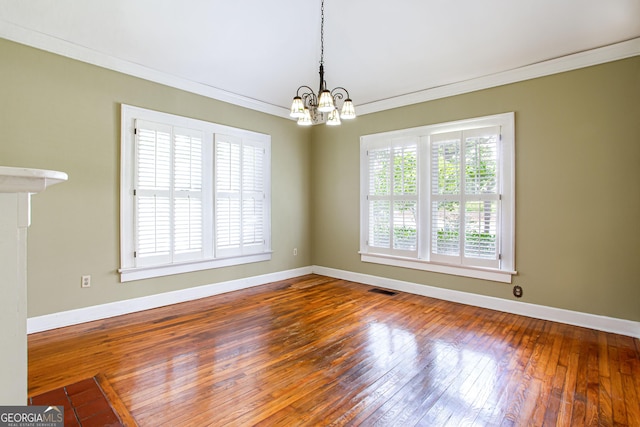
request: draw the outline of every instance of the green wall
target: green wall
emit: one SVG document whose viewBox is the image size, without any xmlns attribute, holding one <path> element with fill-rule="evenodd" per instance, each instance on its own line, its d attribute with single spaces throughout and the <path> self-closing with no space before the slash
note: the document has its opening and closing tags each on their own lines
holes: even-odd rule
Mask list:
<svg viewBox="0 0 640 427">
<path fill-rule="evenodd" d="M 524 296 L 520 301 L 640 322 L 640 273 L 636 270 L 640 256 L 640 56 L 624 60 L 363 116 L 336 129 L 316 126 L 312 138 L 312 221 L 313 263 L 317 265 L 512 300 L 512 285 L 360 262 L 359 251 L 359 136 L 367 134 L 512 111 L 516 114 L 516 267 L 518 274 L 512 281 L 524 288 Z"/>
<path fill-rule="evenodd" d="M 60 170 L 69 173 L 69 180 L 33 197 L 33 213 L 29 236 L 28 295 L 29 317 L 312 265 L 322 266 L 513 300 L 511 285 L 361 262 L 358 253 L 359 231 L 359 137 L 366 134 L 511 111 L 516 112 L 516 267 L 519 273 L 512 281 L 525 289 L 521 301 L 640 322 L 640 279 L 634 268 L 640 254 L 640 56 L 624 60 L 476 92 L 362 116 L 335 129 L 320 125 L 310 130 L 297 127 L 292 121 L 217 101 L 24 46 L 0 39 L 0 165 Z M 270 134 L 272 138 L 272 212 L 273 260 L 266 262 L 125 283 L 119 283 L 119 105 L 124 103 Z M 80 275 L 92 274 L 92 288 L 80 289 Z M 292 248 L 298 247 L 298 257 L 292 256 Z"/>
<path fill-rule="evenodd" d="M 70 176 L 68 181 L 32 197 L 32 224 L 28 231 L 28 313 L 31 317 L 191 287 L 292 269 L 311 265 L 309 198 L 309 129 L 299 129 L 292 121 L 217 101 L 0 39 L 0 165 L 38 168 L 64 171 Z M 128 104 L 269 134 L 272 138 L 272 246 L 274 253 L 271 261 L 126 283 L 119 283 L 119 187 L 120 103 Z M 79 280 L 84 273 L 92 276 L 92 288 L 82 289 Z M 298 247 L 298 256 L 293 256 L 293 247 Z"/>
</svg>

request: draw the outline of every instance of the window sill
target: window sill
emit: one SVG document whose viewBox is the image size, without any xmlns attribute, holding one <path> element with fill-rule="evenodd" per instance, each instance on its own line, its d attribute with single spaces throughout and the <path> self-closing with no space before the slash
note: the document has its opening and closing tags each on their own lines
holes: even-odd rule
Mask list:
<svg viewBox="0 0 640 427">
<path fill-rule="evenodd" d="M 235 257 L 214 259 L 157 266 L 130 268 L 122 268 L 118 270 L 121 276 L 120 281 L 125 282 L 184 273 L 205 270 L 257 262 L 267 261 L 271 259 L 271 252 L 261 253 Z"/>
<path fill-rule="evenodd" d="M 513 275 L 518 273 L 515 271 L 509 271 L 493 269 L 468 267 L 448 265 L 436 263 L 415 259 L 397 257 L 386 255 L 363 253 L 361 251 L 361 261 L 366 262 L 427 271 L 473 278 L 506 283 L 511 283 Z"/>
</svg>

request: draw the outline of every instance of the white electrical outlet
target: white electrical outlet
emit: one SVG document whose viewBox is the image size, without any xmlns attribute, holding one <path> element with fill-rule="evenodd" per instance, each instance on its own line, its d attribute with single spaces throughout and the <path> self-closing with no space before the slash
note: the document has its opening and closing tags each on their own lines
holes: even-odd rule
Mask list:
<svg viewBox="0 0 640 427">
<path fill-rule="evenodd" d="M 81 278 L 81 287 L 84 288 L 89 288 L 91 285 L 91 276 L 89 275 L 83 275 Z"/>
<path fill-rule="evenodd" d="M 293 251 L 293 255 L 296 256 L 297 256 L 298 252 L 297 248 L 294 248 Z"/>
</svg>

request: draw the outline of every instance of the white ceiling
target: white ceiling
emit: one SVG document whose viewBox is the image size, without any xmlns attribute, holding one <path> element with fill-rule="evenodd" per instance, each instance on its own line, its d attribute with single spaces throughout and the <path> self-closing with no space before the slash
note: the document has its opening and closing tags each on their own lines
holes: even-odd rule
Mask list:
<svg viewBox="0 0 640 427">
<path fill-rule="evenodd" d="M 159 81 L 171 83 L 225 100 L 239 99 L 259 110 L 284 115 L 298 86 L 305 84 L 317 89 L 320 52 L 320 0 L 108 0 L 0 0 L 0 36 L 78 59 Z M 342 86 L 348 89 L 356 107 L 367 111 L 367 107 L 391 99 L 409 99 L 412 94 L 482 78 L 622 42 L 633 43 L 632 51 L 637 53 L 640 38 L 640 0 L 325 0 L 325 77 L 329 87 Z"/>
</svg>

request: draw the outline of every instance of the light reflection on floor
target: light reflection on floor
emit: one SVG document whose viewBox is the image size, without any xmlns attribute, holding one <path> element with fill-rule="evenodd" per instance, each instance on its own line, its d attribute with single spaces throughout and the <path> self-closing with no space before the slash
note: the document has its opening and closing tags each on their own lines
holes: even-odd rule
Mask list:
<svg viewBox="0 0 640 427">
<path fill-rule="evenodd" d="M 420 382 L 425 389 L 424 397 L 440 396 L 434 406 L 427 408 L 426 415 L 422 422 L 429 424 L 434 422 L 449 425 L 484 425 L 483 420 L 487 418 L 495 409 L 500 397 L 496 392 L 498 388 L 496 382 L 499 366 L 499 362 L 490 350 L 485 353 L 441 340 L 417 336 L 413 333 L 390 324 L 373 320 L 368 326 L 368 336 L 367 349 L 375 364 L 382 373 L 401 363 L 405 374 L 410 377 L 421 376 Z M 469 418 L 469 414 L 475 414 L 475 418 Z"/>
<path fill-rule="evenodd" d="M 418 356 L 418 348 L 415 335 L 402 329 L 379 322 L 369 323 L 368 330 L 368 350 L 372 355 L 377 366 L 382 369 L 388 369 L 395 359 L 397 359 L 398 352 L 402 352 L 403 359 L 406 359 L 407 363 L 406 369 L 417 369 L 415 364 Z"/>
<path fill-rule="evenodd" d="M 438 403 L 449 402 L 448 408 L 439 408 L 441 412 L 435 411 L 441 419 L 449 417 L 446 425 L 484 425 L 481 419 L 483 410 L 490 411 L 495 407 L 498 397 L 495 391 L 498 362 L 492 355 L 465 348 L 460 348 L 444 342 L 437 341 L 433 344 L 436 351 L 442 353 L 447 352 L 447 357 L 437 359 L 437 371 L 454 373 L 455 377 L 442 392 L 448 396 L 444 399 L 439 399 Z M 478 414 L 478 418 L 474 420 L 469 419 L 469 414 Z"/>
</svg>

